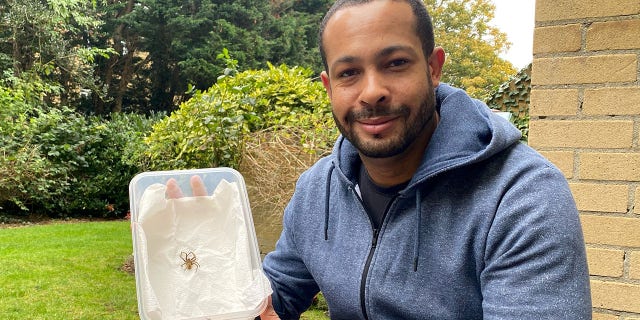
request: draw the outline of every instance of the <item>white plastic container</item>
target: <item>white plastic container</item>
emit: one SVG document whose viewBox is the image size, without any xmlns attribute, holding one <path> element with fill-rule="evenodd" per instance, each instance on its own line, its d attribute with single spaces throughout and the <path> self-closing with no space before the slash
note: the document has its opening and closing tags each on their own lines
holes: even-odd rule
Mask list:
<svg viewBox="0 0 640 320">
<path fill-rule="evenodd" d="M 139 174 L 132 179 L 129 186 L 137 297 L 140 317 L 145 320 L 184 319 L 253 319 L 265 309 L 271 290 L 268 279 L 263 275 L 258 245 L 244 180 L 238 172 L 229 168 L 203 169 L 149 172 Z M 196 194 L 192 193 L 191 180 L 195 175 L 202 180 L 194 189 Z"/>
</svg>

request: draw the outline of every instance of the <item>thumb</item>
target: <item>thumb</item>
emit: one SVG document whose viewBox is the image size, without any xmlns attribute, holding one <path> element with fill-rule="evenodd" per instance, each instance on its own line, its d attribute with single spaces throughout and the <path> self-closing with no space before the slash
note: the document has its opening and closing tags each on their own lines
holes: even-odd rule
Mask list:
<svg viewBox="0 0 640 320">
<path fill-rule="evenodd" d="M 280 320 L 279 316 L 278 316 L 273 307 L 272 302 L 271 296 L 269 296 L 267 306 L 263 312 L 260 316 L 260 320 Z"/>
</svg>

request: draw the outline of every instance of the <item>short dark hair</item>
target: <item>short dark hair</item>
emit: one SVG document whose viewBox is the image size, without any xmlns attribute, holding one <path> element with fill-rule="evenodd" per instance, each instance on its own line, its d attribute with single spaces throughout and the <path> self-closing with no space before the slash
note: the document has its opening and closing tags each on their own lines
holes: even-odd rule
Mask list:
<svg viewBox="0 0 640 320">
<path fill-rule="evenodd" d="M 435 47 L 433 28 L 431 18 L 422 0 L 390 0 L 393 1 L 403 1 L 408 3 L 411 7 L 416 20 L 416 33 L 420 40 L 425 57 L 426 60 L 428 60 Z M 323 42 L 323 36 L 327 23 L 336 12 L 342 9 L 354 6 L 373 2 L 379 0 L 337 0 L 331 7 L 326 14 L 323 19 L 320 26 L 318 40 L 319 38 L 319 49 L 324 67 L 328 72 L 328 64 Z"/>
</svg>

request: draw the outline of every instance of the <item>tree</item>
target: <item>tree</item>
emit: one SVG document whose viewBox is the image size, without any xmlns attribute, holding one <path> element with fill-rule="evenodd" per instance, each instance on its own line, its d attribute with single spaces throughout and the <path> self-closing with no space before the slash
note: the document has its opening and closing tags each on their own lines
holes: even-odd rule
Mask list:
<svg viewBox="0 0 640 320">
<path fill-rule="evenodd" d="M 443 81 L 465 89 L 471 96 L 485 100 L 492 92 L 512 75 L 517 72 L 511 63 L 499 57 L 500 53 L 508 49 L 510 45 L 504 33 L 489 24 L 494 15 L 495 6 L 488 0 L 424 0 L 433 20 L 436 45 L 442 46 L 447 54 L 447 61 L 444 66 Z"/>
<path fill-rule="evenodd" d="M 280 35 L 271 51 L 273 52 L 274 61 L 280 61 L 289 65 L 297 65 L 311 68 L 317 75 L 321 72 L 323 68 L 318 47 L 318 29 L 320 22 L 332 3 L 332 0 L 272 0 L 273 15 L 275 16 L 274 26 L 280 30 Z"/>
<path fill-rule="evenodd" d="M 41 81 L 51 87 L 58 87 L 57 96 L 48 96 L 50 101 L 56 100 L 57 104 L 72 104 L 79 99 L 84 89 L 88 88 L 92 89 L 98 85 L 93 76 L 93 63 L 96 55 L 106 55 L 111 51 L 105 47 L 101 48 L 91 44 L 91 35 L 99 29 L 101 22 L 96 14 L 94 5 L 96 1 L 74 0 L 0 0 L 0 66 L 4 72 L 11 64 L 10 71 L 3 74 L 1 79 L 6 82 L 21 79 L 29 81 Z"/>
<path fill-rule="evenodd" d="M 83 111 L 98 114 L 103 114 L 113 112 L 121 112 L 125 103 L 130 104 L 130 99 L 141 96 L 140 93 L 133 95 L 129 90 L 146 92 L 134 81 L 136 72 L 144 63 L 144 59 L 137 55 L 140 40 L 138 35 L 134 33 L 123 18 L 133 11 L 135 0 L 109 0 L 99 4 L 98 9 L 102 18 L 102 32 L 94 37 L 95 42 L 101 44 L 110 44 L 116 53 L 98 60 L 95 69 L 96 77 L 100 78 L 104 86 L 100 89 L 101 93 L 92 95 L 91 100 L 83 106 Z"/>
<path fill-rule="evenodd" d="M 94 98 L 92 112 L 105 113 L 116 111 L 138 111 L 147 112 L 153 110 L 171 111 L 181 102 L 189 98 L 188 86 L 203 90 L 213 85 L 226 66 L 215 58 L 226 47 L 245 69 L 258 69 L 266 67 L 267 62 L 306 66 L 320 66 L 316 45 L 316 27 L 330 0 L 301 1 L 297 0 L 247 0 L 237 1 L 215 0 L 192 0 L 182 1 L 160 0 L 108 0 L 100 9 L 104 23 L 104 31 L 108 36 L 97 41 L 104 44 L 111 44 L 120 55 L 100 60 L 97 72 L 104 83 L 109 101 Z M 319 67 L 312 68 L 319 72 Z"/>
</svg>

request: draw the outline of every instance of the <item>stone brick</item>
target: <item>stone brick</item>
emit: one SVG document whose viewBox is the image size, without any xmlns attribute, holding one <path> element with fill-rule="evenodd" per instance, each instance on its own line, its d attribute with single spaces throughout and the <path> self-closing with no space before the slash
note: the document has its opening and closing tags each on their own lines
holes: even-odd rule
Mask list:
<svg viewBox="0 0 640 320">
<path fill-rule="evenodd" d="M 594 23 L 587 29 L 586 45 L 586 49 L 590 51 L 605 50 L 628 49 L 635 49 L 640 48 L 640 20 L 636 19 L 637 20 L 628 20 L 601 22 Z M 573 41 L 570 37 L 569 41 Z"/>
<path fill-rule="evenodd" d="M 541 151 L 540 153 L 546 158 L 559 168 L 563 173 L 565 178 L 569 179 L 573 177 L 574 163 L 574 152 L 570 151 Z"/>
<path fill-rule="evenodd" d="M 635 198 L 634 211 L 636 214 L 640 214 L 640 187 L 636 188 L 634 196 Z"/>
<path fill-rule="evenodd" d="M 532 69 L 532 85 L 586 84 L 605 83 L 634 82 L 638 80 L 637 69 L 638 62 L 636 54 L 612 54 L 608 55 L 546 58 L 534 59 Z"/>
<path fill-rule="evenodd" d="M 619 320 L 619 317 L 615 315 L 599 313 L 593 313 L 592 318 L 592 320 Z"/>
<path fill-rule="evenodd" d="M 538 0 L 536 3 L 536 21 L 541 21 L 564 20 L 597 17 L 632 15 L 640 13 L 640 1 L 634 0 L 619 0 L 615 1 L 595 0 L 590 1 L 578 0 Z"/>
<path fill-rule="evenodd" d="M 633 121 L 620 120 L 602 121 L 577 121 L 555 120 L 536 120 L 532 119 L 530 122 L 529 143 L 533 148 L 548 147 L 581 148 L 631 148 L 633 144 L 634 125 Z"/>
<path fill-rule="evenodd" d="M 598 212 L 621 213 L 626 213 L 628 200 L 628 185 L 619 185 L 588 183 L 570 183 L 570 187 L 576 203 L 578 210 L 583 211 Z"/>
<path fill-rule="evenodd" d="M 640 247 L 640 219 L 636 218 L 631 218 L 611 216 L 599 216 L 582 214 L 580 217 L 584 234 L 585 242 L 591 244 L 598 244 L 631 247 Z"/>
<path fill-rule="evenodd" d="M 576 52 L 580 50 L 582 43 L 582 33 L 580 24 L 572 24 L 568 25 L 564 25 L 545 27 L 539 27 L 534 29 L 533 48 L 533 54 L 568 52 Z"/>
<path fill-rule="evenodd" d="M 640 285 L 596 280 L 591 280 L 591 290 L 593 307 L 625 312 L 640 313 L 640 291 Z"/>
<path fill-rule="evenodd" d="M 579 157 L 579 179 L 604 180 L 613 180 L 636 181 L 640 181 L 640 153 L 582 153 Z"/>
<path fill-rule="evenodd" d="M 622 277 L 624 270 L 624 251 L 620 250 L 593 248 L 587 248 L 587 255 L 589 267 L 589 273 L 592 275 L 612 277 Z"/>
<path fill-rule="evenodd" d="M 630 265 L 629 272 L 629 276 L 631 279 L 640 280 L 640 251 L 634 251 L 629 254 L 629 267 Z"/>
<path fill-rule="evenodd" d="M 529 111 L 531 116 L 542 116 L 565 115 L 576 115 L 579 108 L 578 91 L 577 89 L 558 89 L 548 90 L 534 89 L 531 91 L 530 102 L 530 109 Z"/>
<path fill-rule="evenodd" d="M 582 109 L 584 115 L 633 115 L 640 114 L 640 87 L 619 87 L 617 88 L 607 88 L 589 89 L 585 90 Z"/>
</svg>

